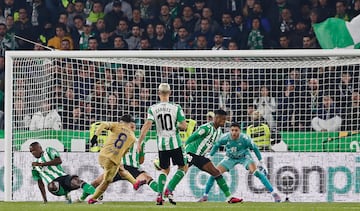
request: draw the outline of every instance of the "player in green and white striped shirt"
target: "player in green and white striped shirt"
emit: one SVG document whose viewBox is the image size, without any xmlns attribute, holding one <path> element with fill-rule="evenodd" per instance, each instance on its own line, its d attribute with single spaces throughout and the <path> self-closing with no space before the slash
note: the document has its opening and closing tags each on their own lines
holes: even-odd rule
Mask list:
<svg viewBox="0 0 360 211">
<path fill-rule="evenodd" d="M 148 110 L 148 117 L 141 130 L 138 145 L 138 152 L 141 148 L 141 144 L 145 137 L 153 122 L 155 123 L 157 135 L 157 140 L 159 155 L 160 166 L 162 170 L 158 178 L 158 190 L 157 205 L 163 205 L 163 196 L 164 188 L 170 169 L 170 158 L 173 164 L 178 166 L 178 169 L 170 182 L 164 194 L 164 196 L 169 198 L 170 203 L 176 204 L 172 199 L 172 191 L 184 176 L 187 170 L 184 159 L 182 147 L 182 141 L 180 137 L 179 130 L 185 130 L 187 126 L 184 113 L 180 105 L 169 102 L 171 92 L 170 85 L 166 83 L 161 83 L 159 86 L 159 94 L 160 102 L 151 106 Z"/>
<path fill-rule="evenodd" d="M 41 192 L 43 199 L 44 203 L 47 203 L 46 191 L 43 182 L 47 183 L 48 191 L 57 196 L 65 196 L 67 200 L 71 203 L 68 193 L 73 190 L 81 188 L 83 189 L 83 196 L 87 197 L 95 192 L 95 188 L 82 180 L 76 175 L 70 175 L 66 173 L 63 169 L 61 165 L 62 161 L 59 153 L 56 149 L 49 147 L 44 151 L 41 146 L 38 142 L 33 142 L 30 146 L 30 150 L 31 154 L 36 158 L 32 163 L 32 176 L 34 180 L 38 181 L 38 186 Z"/>
<path fill-rule="evenodd" d="M 209 158 L 205 156 L 210 151 L 214 144 L 220 137 L 222 133 L 221 128 L 225 125 L 227 115 L 226 111 L 222 110 L 217 110 L 213 119 L 213 121 L 200 126 L 188 139 L 186 142 L 185 150 L 186 150 L 189 167 L 193 165 L 197 167 L 201 170 L 207 172 L 214 177 L 221 190 L 222 190 L 227 198 L 227 203 L 235 203 L 242 202 L 241 198 L 232 197 L 228 186 L 220 171 L 216 168 Z"/>
</svg>

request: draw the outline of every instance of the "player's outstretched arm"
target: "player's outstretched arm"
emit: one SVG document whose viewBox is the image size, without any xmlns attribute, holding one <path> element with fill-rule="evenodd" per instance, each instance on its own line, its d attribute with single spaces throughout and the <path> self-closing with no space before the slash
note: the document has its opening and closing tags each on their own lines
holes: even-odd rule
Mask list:
<svg viewBox="0 0 360 211">
<path fill-rule="evenodd" d="M 152 124 L 152 120 L 149 120 L 148 118 L 144 124 L 141 129 L 140 135 L 138 140 L 137 151 L 139 154 L 141 151 L 142 147 L 142 143 L 149 129 L 151 128 Z"/>
<path fill-rule="evenodd" d="M 43 200 L 44 203 L 47 203 L 47 199 L 45 187 L 43 182 L 40 178 L 38 181 L 38 186 L 41 192 L 41 193 Z"/>
</svg>

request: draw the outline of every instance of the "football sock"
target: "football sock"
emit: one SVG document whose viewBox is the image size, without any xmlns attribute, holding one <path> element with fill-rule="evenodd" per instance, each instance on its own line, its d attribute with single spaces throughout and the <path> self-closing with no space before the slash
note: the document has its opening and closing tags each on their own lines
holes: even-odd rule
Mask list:
<svg viewBox="0 0 360 211">
<path fill-rule="evenodd" d="M 81 187 L 83 190 L 83 194 L 85 193 L 89 195 L 92 194 L 94 194 L 95 190 L 95 188 L 91 185 L 87 183 L 83 183 L 81 186 Z"/>
<path fill-rule="evenodd" d="M 204 195 L 208 195 L 215 181 L 215 178 L 212 176 L 211 175 L 207 181 L 205 188 L 205 190 Z"/>
<path fill-rule="evenodd" d="M 183 170 L 180 169 L 179 168 L 173 177 L 170 181 L 167 188 L 171 191 L 173 191 L 176 187 L 179 182 L 180 182 L 183 177 L 184 177 L 185 173 Z"/>
<path fill-rule="evenodd" d="M 166 182 L 167 176 L 165 173 L 161 172 L 158 178 L 158 193 L 163 193 L 164 187 Z"/>
<path fill-rule="evenodd" d="M 153 180 L 151 180 L 148 184 L 151 189 L 155 192 L 158 192 L 158 184 Z"/>
<path fill-rule="evenodd" d="M 218 175 L 215 179 L 220 188 L 224 193 L 226 197 L 232 196 L 231 195 L 231 194 L 228 186 L 225 180 L 221 174 L 219 177 Z"/>
<path fill-rule="evenodd" d="M 254 174 L 262 183 L 268 190 L 269 192 L 273 192 L 273 188 L 268 179 L 263 173 L 257 170 L 255 170 Z"/>
</svg>

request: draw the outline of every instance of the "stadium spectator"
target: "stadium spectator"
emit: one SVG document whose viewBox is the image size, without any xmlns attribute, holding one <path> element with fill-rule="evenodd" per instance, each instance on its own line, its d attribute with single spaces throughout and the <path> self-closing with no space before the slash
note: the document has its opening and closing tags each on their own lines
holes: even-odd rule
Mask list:
<svg viewBox="0 0 360 211">
<path fill-rule="evenodd" d="M 110 38 L 110 33 L 108 31 L 104 30 L 102 31 L 100 31 L 100 38 L 98 42 L 98 50 L 109 50 L 113 48 L 113 42 Z"/>
<path fill-rule="evenodd" d="M 306 35 L 308 35 L 309 29 L 309 28 L 304 21 L 300 20 L 293 25 L 295 25 L 295 29 L 289 33 L 289 38 L 291 41 L 291 47 L 298 49 L 303 47 L 303 37 Z"/>
<path fill-rule="evenodd" d="M 99 113 L 102 107 L 106 102 L 107 97 L 107 93 L 105 89 L 105 87 L 102 81 L 98 80 L 93 87 L 93 92 L 92 92 L 87 100 L 88 101 L 94 102 L 96 106 L 95 109 L 99 111 Z"/>
<path fill-rule="evenodd" d="M 258 17 L 260 20 L 262 26 L 265 32 L 269 34 L 271 33 L 271 27 L 269 19 L 263 14 L 263 11 L 262 6 L 260 2 L 255 1 L 255 2 L 253 5 L 252 12 L 248 18 L 247 19 L 247 23 L 246 23 L 248 31 L 249 30 L 250 30 L 252 26 L 251 20 L 255 17 Z"/>
<path fill-rule="evenodd" d="M 99 35 L 101 31 L 105 30 L 106 29 L 106 25 L 104 20 L 103 18 L 99 18 L 96 23 L 95 23 L 90 24 L 92 25 L 92 32 L 96 35 L 94 36 L 98 39 L 100 35 Z"/>
<path fill-rule="evenodd" d="M 203 25 L 203 19 L 207 19 L 208 21 L 208 26 L 209 28 L 205 30 L 208 31 L 209 30 L 212 34 L 218 31 L 219 31 L 220 26 L 218 22 L 212 17 L 212 12 L 211 8 L 207 7 L 204 7 L 202 11 L 202 17 L 196 22 L 194 30 L 195 32 L 200 31 L 205 31 L 202 25 Z"/>
<path fill-rule="evenodd" d="M 145 32 L 145 36 L 149 38 L 150 42 L 152 42 L 152 41 L 155 37 L 156 36 L 155 29 L 155 25 L 153 23 L 149 23 L 146 25 Z"/>
<path fill-rule="evenodd" d="M 226 49 L 224 41 L 224 37 L 223 37 L 222 33 L 216 33 L 214 37 L 214 46 L 212 46 L 211 50 L 224 50 Z"/>
<path fill-rule="evenodd" d="M 206 4 L 205 0 L 194 0 L 193 14 L 196 19 L 198 19 L 202 18 L 202 12 L 206 5 Z"/>
<path fill-rule="evenodd" d="M 208 43 L 205 35 L 198 35 L 195 40 L 194 42 L 195 44 L 193 45 L 193 49 L 196 50 L 209 50 L 208 45 Z"/>
<path fill-rule="evenodd" d="M 109 95 L 107 98 L 107 102 L 102 110 L 103 111 L 102 115 L 103 119 L 102 119 L 103 121 L 112 122 L 117 122 L 120 115 L 121 117 L 122 115 L 121 104 L 119 104 L 117 96 L 113 94 L 109 94 Z"/>
<path fill-rule="evenodd" d="M 89 130 L 91 125 L 92 124 L 96 122 L 102 120 L 96 114 L 95 107 L 94 103 L 89 102 L 85 102 L 84 107 L 84 116 L 85 126 L 85 130 Z"/>
<path fill-rule="evenodd" d="M 330 4 L 329 1 L 330 0 L 318 0 L 319 4 L 316 7 L 316 9 L 318 13 L 318 20 L 319 22 L 323 22 L 325 20 L 330 17 L 333 17 L 335 14 L 335 7 L 332 7 L 331 2 Z"/>
<path fill-rule="evenodd" d="M 341 127 L 342 121 L 342 119 L 338 110 L 337 109 L 332 96 L 328 94 L 325 94 L 322 99 L 322 105 L 320 109 L 318 110 L 317 117 L 314 117 L 311 121 L 311 125 L 313 130 L 320 132 L 321 131 L 325 131 L 330 132 L 335 131 L 339 131 Z"/>
<path fill-rule="evenodd" d="M 250 32 L 248 33 L 247 44 L 247 48 L 251 50 L 257 50 L 267 48 L 269 43 L 268 44 L 268 39 L 267 35 L 263 30 L 259 18 L 253 18 L 252 23 L 252 28 Z"/>
<path fill-rule="evenodd" d="M 191 44 L 192 44 L 190 40 L 191 38 L 186 28 L 182 26 L 183 27 L 179 27 L 177 37 L 173 46 L 173 49 L 176 50 L 182 50 L 191 49 Z"/>
<path fill-rule="evenodd" d="M 226 12 L 222 14 L 221 22 L 221 26 L 219 27 L 219 31 L 223 36 L 224 41 L 223 45 L 226 46 L 227 46 L 229 41 L 233 39 L 234 40 L 239 41 L 241 37 L 240 31 L 239 30 L 233 23 L 233 21 L 230 13 L 226 13 Z"/>
<path fill-rule="evenodd" d="M 62 129 L 62 122 L 61 118 L 59 114 L 56 110 L 51 108 L 52 105 L 48 102 L 48 99 L 47 99 L 42 102 L 41 101 L 40 108 L 41 110 L 33 114 L 29 127 L 29 130 L 38 130 L 47 129 L 58 130 Z"/>
<path fill-rule="evenodd" d="M 132 19 L 128 19 L 130 20 L 129 23 L 130 27 L 134 26 L 132 25 L 136 25 L 140 26 L 141 32 L 142 34 L 146 28 L 146 24 L 144 20 L 141 17 L 141 12 L 139 8 L 134 8 L 132 12 Z"/>
<path fill-rule="evenodd" d="M 124 111 L 129 111 L 131 106 L 132 105 L 130 105 L 132 101 L 135 97 L 134 90 L 134 84 L 130 81 L 129 81 L 125 84 L 122 100 L 122 105 L 124 105 Z"/>
<path fill-rule="evenodd" d="M 124 13 L 122 12 L 121 7 L 122 3 L 119 1 L 114 0 L 112 6 L 113 4 L 113 7 L 111 11 L 105 14 L 104 19 L 106 27 L 106 31 L 110 32 L 111 36 L 114 31 L 115 31 L 116 27 L 121 19 L 125 17 Z"/>
<path fill-rule="evenodd" d="M 183 23 L 183 26 L 187 29 L 189 34 L 192 34 L 194 31 L 195 25 L 197 21 L 198 18 L 195 17 L 193 11 L 192 7 L 185 5 L 182 10 L 182 14 L 181 18 Z"/>
<path fill-rule="evenodd" d="M 92 24 L 97 23 L 99 19 L 103 19 L 105 15 L 105 13 L 103 11 L 103 5 L 101 1 L 95 0 L 97 1 L 94 1 L 92 8 L 87 18 L 87 22 L 88 24 Z"/>
<path fill-rule="evenodd" d="M 116 50 L 127 50 L 128 48 L 127 42 L 124 40 L 122 36 L 116 35 L 115 35 L 113 39 L 113 49 Z"/>
<path fill-rule="evenodd" d="M 153 49 L 158 50 L 167 50 L 171 49 L 173 45 L 172 42 L 170 35 L 171 34 L 166 33 L 166 29 L 164 24 L 162 23 L 157 23 L 155 27 L 155 32 L 156 36 L 151 40 L 151 45 Z"/>
<path fill-rule="evenodd" d="M 279 41 L 279 49 L 290 49 L 290 42 L 291 42 L 288 35 L 284 34 L 282 34 L 281 36 L 280 34 Z"/>
<path fill-rule="evenodd" d="M 274 115 L 273 115 L 276 111 L 277 106 L 276 102 L 276 98 L 272 96 L 271 95 L 269 88 L 266 86 L 261 86 L 260 91 L 260 96 L 254 100 L 253 105 L 255 106 L 256 110 L 260 112 L 261 116 L 264 118 L 271 129 L 276 127 L 276 123 L 274 119 Z"/>
<path fill-rule="evenodd" d="M 174 17 L 172 24 L 172 28 L 169 33 L 171 33 L 171 37 L 172 41 L 176 42 L 175 41 L 177 40 L 178 36 L 178 31 L 181 26 L 182 28 L 183 23 L 182 25 L 182 21 L 180 17 L 176 17 L 175 19 Z"/>
<path fill-rule="evenodd" d="M 229 81 L 228 80 L 224 80 L 221 82 L 220 91 L 217 96 L 215 94 L 215 98 L 216 97 L 218 98 L 213 101 L 218 102 L 218 105 L 214 107 L 216 108 L 219 108 L 226 111 L 229 116 L 232 116 L 234 102 L 235 100 L 236 99 L 234 94 L 231 89 L 231 85 Z"/>
<path fill-rule="evenodd" d="M 172 18 L 170 14 L 170 10 L 168 5 L 164 4 L 165 5 L 161 5 L 160 9 L 160 13 L 158 17 L 157 18 L 157 22 L 162 23 L 165 27 L 165 31 L 170 34 L 172 27 L 173 18 Z"/>
<path fill-rule="evenodd" d="M 302 48 L 305 49 L 313 49 L 317 48 L 314 38 L 307 34 L 306 33 L 303 37 L 303 43 Z"/>
<path fill-rule="evenodd" d="M 55 36 L 53 37 L 49 40 L 47 45 L 56 49 L 61 49 L 61 41 L 65 39 L 69 40 L 70 42 L 70 49 L 74 49 L 73 41 L 71 37 L 67 34 L 66 27 L 66 25 L 59 23 L 55 28 Z"/>
<path fill-rule="evenodd" d="M 342 109 L 349 105 L 351 101 L 353 91 L 358 89 L 358 80 L 357 80 L 351 76 L 353 75 L 349 72 L 344 70 L 339 74 L 341 75 L 339 81 L 335 82 L 336 83 L 335 88 L 335 101 L 337 102 L 337 106 Z"/>
<path fill-rule="evenodd" d="M 89 48 L 89 39 L 93 36 L 96 41 L 95 35 L 96 34 L 91 31 L 91 26 L 86 24 L 85 24 L 83 28 L 83 30 L 80 34 L 79 42 L 78 45 L 80 50 L 88 50 Z"/>
<path fill-rule="evenodd" d="M 96 38 L 94 37 L 89 37 L 88 40 L 88 46 L 87 50 L 98 50 L 98 42 Z"/>
<path fill-rule="evenodd" d="M 80 42 L 81 36 L 84 31 L 85 26 L 84 25 L 84 20 L 82 16 L 78 15 L 73 18 L 73 24 L 72 24 L 70 32 L 71 32 L 71 37 L 73 41 L 74 46 L 74 50 L 75 49 L 79 50 L 80 48 Z M 89 31 L 90 33 L 90 30 Z"/>
<path fill-rule="evenodd" d="M 199 30 L 196 30 L 193 34 L 193 40 L 197 41 L 197 40 L 200 35 L 205 37 L 207 42 L 207 48 L 209 48 L 213 46 L 214 42 L 214 34 L 211 30 L 211 28 L 209 20 L 206 18 L 202 18 L 198 21 L 200 21 L 200 26 Z"/>
<path fill-rule="evenodd" d="M 144 21 L 148 23 L 153 21 L 157 15 L 157 10 L 153 4 L 152 0 L 141 0 L 141 1 L 138 7 L 140 8 L 141 13 L 141 17 Z"/>
<path fill-rule="evenodd" d="M 123 0 L 113 0 L 112 2 L 106 1 L 108 2 L 110 2 L 105 5 L 104 12 L 105 14 L 110 13 L 113 7 L 114 3 L 117 4 L 117 2 L 120 2 L 121 4 L 121 10 L 124 14 L 125 17 L 129 20 L 133 18 L 132 7 L 127 1 Z"/>
<path fill-rule="evenodd" d="M 133 27 L 132 25 L 131 36 L 125 40 L 128 45 L 128 49 L 131 50 L 138 50 L 140 48 L 140 44 L 141 34 L 140 27 L 138 25 L 134 25 Z"/>
<path fill-rule="evenodd" d="M 166 4 L 168 5 L 170 13 L 171 18 L 174 19 L 176 17 L 180 16 L 180 6 L 179 1 L 175 0 L 166 0 Z"/>
<path fill-rule="evenodd" d="M 352 3 L 350 11 L 349 11 L 351 19 L 352 19 L 360 14 L 360 0 L 356 0 L 352 1 L 354 3 Z"/>
<path fill-rule="evenodd" d="M 152 48 L 151 43 L 148 37 L 142 36 L 144 37 L 141 37 L 140 41 L 140 45 L 139 50 L 151 50 Z"/>
<path fill-rule="evenodd" d="M 120 19 L 117 26 L 116 30 L 114 31 L 114 35 L 120 36 L 124 39 L 128 39 L 131 35 L 131 31 L 130 33 L 129 28 L 128 21 L 125 19 Z M 131 28 L 132 30 L 133 26 L 137 26 L 136 25 L 132 25 Z"/>
<path fill-rule="evenodd" d="M 118 67 L 115 72 L 115 80 L 113 80 L 112 85 L 114 94 L 115 94 L 120 98 L 124 97 L 123 96 L 125 84 L 127 83 L 126 70 L 123 68 L 122 67 Z"/>
<path fill-rule="evenodd" d="M 239 48 L 237 42 L 234 40 L 230 40 L 227 47 L 228 50 L 239 50 Z"/>
<path fill-rule="evenodd" d="M 64 129 L 73 130 L 85 130 L 86 127 L 88 127 L 88 123 L 85 122 L 85 119 L 84 114 L 79 105 L 75 105 L 71 111 L 70 112 L 69 116 L 65 116 L 63 120 Z"/>
<path fill-rule="evenodd" d="M 344 110 L 346 110 L 345 111 L 342 116 L 343 121 L 342 128 L 343 131 L 360 131 L 360 95 L 359 91 L 356 91 L 352 92 L 352 97 L 351 101 Z"/>
<path fill-rule="evenodd" d="M 337 18 L 342 19 L 345 21 L 350 21 L 350 16 L 347 12 L 347 6 L 345 0 L 339 0 L 337 1 L 336 2 L 336 9 L 335 16 L 333 17 Z"/>
<path fill-rule="evenodd" d="M 18 129 L 21 130 L 28 130 L 30 125 L 31 120 L 31 116 L 28 113 L 26 107 L 25 109 L 25 104 L 24 100 L 20 98 L 16 98 L 14 101 L 14 115 L 13 113 L 14 118 L 13 123 L 13 127 Z"/>
<path fill-rule="evenodd" d="M 84 24 L 87 17 L 87 16 L 84 11 L 84 2 L 80 0 L 78 0 L 74 2 L 74 11 L 68 15 L 68 20 L 67 24 L 69 27 L 73 27 L 75 26 L 74 19 L 77 16 L 81 17 L 84 22 Z"/>
<path fill-rule="evenodd" d="M 113 89 L 112 85 L 113 83 L 114 82 L 112 69 L 108 68 L 107 67 L 104 71 L 103 80 L 104 87 L 107 93 L 111 93 Z"/>
<path fill-rule="evenodd" d="M 32 24 L 30 18 L 29 20 L 28 14 L 26 8 L 20 8 L 18 11 L 19 16 L 17 21 L 15 21 L 14 26 L 14 31 L 17 36 L 30 40 L 36 40 L 37 35 L 35 29 Z M 20 39 L 17 39 L 18 45 L 18 49 L 26 50 L 27 49 L 32 49 L 34 45 L 30 43 Z M 60 42 L 59 45 L 60 47 Z"/>
<path fill-rule="evenodd" d="M 72 49 L 71 48 L 71 43 L 69 39 L 64 38 L 64 39 L 61 40 L 61 45 L 60 50 L 74 50 Z"/>
</svg>

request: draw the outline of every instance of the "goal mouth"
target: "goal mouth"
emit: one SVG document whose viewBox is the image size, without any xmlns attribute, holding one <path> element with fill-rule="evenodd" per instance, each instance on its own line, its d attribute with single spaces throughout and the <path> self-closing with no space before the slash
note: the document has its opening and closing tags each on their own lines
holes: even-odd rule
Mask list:
<svg viewBox="0 0 360 211">
<path fill-rule="evenodd" d="M 359 97 L 359 84 L 360 54 L 359 50 L 310 50 L 215 51 L 48 51 L 38 52 L 18 51 L 6 52 L 5 138 L 4 147 L 6 200 L 26 200 L 30 198 L 29 194 L 22 197 L 16 188 L 20 181 L 28 187 L 33 187 L 31 182 L 21 178 L 14 168 L 18 168 L 30 179 L 29 161 L 33 158 L 28 151 L 29 143 L 36 141 L 40 142 L 44 148 L 50 146 L 56 149 L 69 160 L 66 164 L 71 170 L 100 173 L 97 168 L 93 169 L 81 159 L 96 159 L 96 153 L 90 152 L 98 152 L 109 134 L 105 131 L 99 135 L 97 148 L 89 148 L 89 142 L 100 121 L 116 122 L 123 114 L 131 114 L 135 119 L 138 137 L 141 128 L 148 117 L 148 108 L 158 101 L 158 85 L 167 82 L 171 88 L 170 100 L 183 108 L 189 128 L 179 134 L 184 141 L 201 125 L 214 120 L 210 114 L 220 108 L 226 110 L 228 115 L 222 132 L 229 132 L 231 123 L 238 122 L 241 126 L 241 131 L 248 134 L 270 162 L 269 175 L 289 194 L 294 193 L 302 199 L 311 201 L 311 197 L 281 182 L 283 178 L 293 178 L 295 184 L 308 187 L 324 188 L 323 184 L 315 184 L 295 175 L 301 173 L 309 177 L 311 172 L 316 172 L 320 175 L 329 173 L 327 169 L 335 168 L 330 161 L 343 166 L 357 165 L 355 160 L 348 165 L 340 157 L 348 158 L 360 149 L 359 118 L 356 114 Z M 151 160 L 156 159 L 156 131 L 152 130 L 147 134 L 145 147 L 151 158 L 146 167 L 152 168 Z M 264 200 L 266 195 L 252 183 L 251 177 L 241 182 L 248 182 L 252 192 L 249 196 L 256 200 L 256 191 L 260 191 Z M 314 190 L 311 196 L 315 199 L 326 200 L 320 196 L 318 190 Z M 289 163 L 286 156 L 294 160 L 301 158 L 304 162 Z M 321 169 L 311 165 L 319 159 Z M 194 197 L 196 193 L 186 193 L 183 198 Z M 193 171 L 191 177 L 196 178 L 200 173 Z M 279 162 L 272 167 L 272 160 Z M 188 181 L 187 185 L 197 185 Z M 74 168 L 70 162 L 77 163 Z M 290 169 L 285 169 L 287 162 Z M 234 188 L 238 184 L 233 182 Z"/>
</svg>

